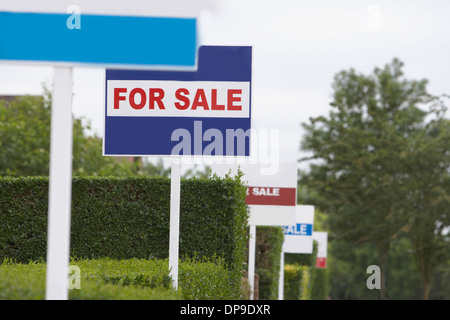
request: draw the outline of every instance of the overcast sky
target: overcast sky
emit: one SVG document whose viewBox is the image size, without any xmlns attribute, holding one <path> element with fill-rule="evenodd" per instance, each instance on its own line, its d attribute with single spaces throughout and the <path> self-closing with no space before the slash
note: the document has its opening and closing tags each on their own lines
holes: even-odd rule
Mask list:
<svg viewBox="0 0 450 320">
<path fill-rule="evenodd" d="M 253 45 L 252 117 L 254 129 L 280 129 L 280 158 L 294 160 L 300 158 L 299 145 L 302 133 L 299 123 L 306 122 L 311 117 L 328 114 L 333 76 L 339 71 L 353 68 L 364 73 L 369 73 L 376 67 L 382 67 L 396 57 L 405 63 L 405 76 L 412 79 L 429 79 L 429 91 L 433 94 L 450 93 L 450 25 L 449 21 L 450 1 L 441 0 L 417 1 L 377 1 L 347 0 L 343 1 L 291 0 L 264 1 L 258 0 L 197 0 L 192 3 L 199 7 L 198 14 L 201 45 Z M 73 111 L 76 117 L 84 117 L 91 120 L 94 131 L 101 136 L 103 131 L 104 68 L 74 68 L 74 92 Z M 53 74 L 53 68 L 29 65 L 23 66 L 0 63 L 0 94 L 41 94 L 43 84 L 50 88 Z M 137 11 L 142 1 L 132 0 L 127 2 Z M 81 12 L 86 1 L 79 0 Z M 5 10 L 5 5 L 0 5 L 0 10 Z"/>
</svg>

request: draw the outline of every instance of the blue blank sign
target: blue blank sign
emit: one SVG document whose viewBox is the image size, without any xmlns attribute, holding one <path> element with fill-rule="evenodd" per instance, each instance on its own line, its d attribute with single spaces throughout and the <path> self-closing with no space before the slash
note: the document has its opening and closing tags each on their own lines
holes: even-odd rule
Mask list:
<svg viewBox="0 0 450 320">
<path fill-rule="evenodd" d="M 196 63 L 197 38 L 196 19 L 124 16 L 115 16 L 80 14 L 80 29 L 70 28 L 66 24 L 71 14 L 22 13 L 0 12 L 0 60 L 54 62 L 109 65 L 137 65 L 194 67 Z"/>
</svg>

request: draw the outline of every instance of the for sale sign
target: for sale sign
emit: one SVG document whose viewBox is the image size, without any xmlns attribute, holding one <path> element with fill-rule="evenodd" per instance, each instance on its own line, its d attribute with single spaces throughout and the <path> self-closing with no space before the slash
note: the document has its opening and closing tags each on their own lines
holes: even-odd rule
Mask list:
<svg viewBox="0 0 450 320">
<path fill-rule="evenodd" d="M 244 174 L 242 178 L 243 182 L 247 184 L 247 193 L 246 202 L 249 206 L 250 210 L 249 225 L 281 226 L 295 223 L 295 219 L 297 192 L 297 165 L 293 162 L 282 162 L 278 164 L 278 169 L 275 173 L 263 174 L 265 168 L 261 165 L 253 164 L 216 165 L 212 166 L 212 172 L 224 177 L 228 172 L 235 176 L 239 170 Z"/>
<path fill-rule="evenodd" d="M 313 233 L 313 239 L 317 241 L 318 243 L 318 249 L 316 261 L 316 268 L 326 268 L 327 264 L 327 255 L 328 233 L 323 231 L 316 231 L 314 232 Z"/>
<path fill-rule="evenodd" d="M 296 220 L 295 224 L 283 226 L 284 232 L 284 240 L 283 251 L 287 253 L 298 253 L 309 254 L 313 252 L 313 236 L 314 214 L 314 206 L 308 205 L 297 205 L 296 210 Z"/>
<path fill-rule="evenodd" d="M 104 155 L 132 155 L 136 156 L 147 155 L 242 156 L 250 156 L 252 47 L 202 46 L 199 50 L 198 70 L 194 71 L 160 71 L 107 69 L 106 74 Z"/>
</svg>

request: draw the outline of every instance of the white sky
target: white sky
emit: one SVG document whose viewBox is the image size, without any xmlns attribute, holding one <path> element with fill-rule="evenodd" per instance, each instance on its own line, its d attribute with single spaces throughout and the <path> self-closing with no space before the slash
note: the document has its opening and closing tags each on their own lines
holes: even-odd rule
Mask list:
<svg viewBox="0 0 450 320">
<path fill-rule="evenodd" d="M 382 67 L 396 56 L 405 63 L 404 69 L 406 77 L 414 79 L 428 78 L 431 94 L 450 94 L 450 26 L 448 15 L 450 11 L 450 1 L 441 0 L 416 1 L 310 0 L 306 1 L 292 0 L 263 1 L 259 0 L 197 0 L 192 4 L 208 8 L 198 15 L 201 41 L 203 45 L 254 45 L 253 61 L 252 116 L 254 129 L 280 129 L 280 159 L 294 160 L 300 158 L 299 145 L 302 132 L 299 123 L 306 122 L 311 117 L 328 114 L 333 76 L 338 72 L 352 67 L 361 72 L 369 73 L 376 67 Z M 80 68 L 74 68 L 74 90 L 73 111 L 76 117 L 85 117 L 91 120 L 94 131 L 102 137 L 103 125 L 104 68 Z M 0 94 L 42 94 L 42 83 L 51 88 L 53 72 L 51 67 L 14 65 L 2 63 L 0 67 Z M 130 5 L 137 11 L 143 1 L 129 0 Z M 86 1 L 79 0 L 81 12 Z M 0 5 L 0 10 L 7 8 L 9 3 Z M 38 3 L 53 3 L 48 0 L 43 0 Z M 76 0 L 69 4 L 77 4 Z"/>
</svg>

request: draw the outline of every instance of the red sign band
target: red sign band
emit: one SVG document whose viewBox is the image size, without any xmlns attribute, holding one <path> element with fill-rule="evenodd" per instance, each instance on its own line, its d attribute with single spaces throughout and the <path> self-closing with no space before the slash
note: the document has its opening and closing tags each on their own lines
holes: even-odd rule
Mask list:
<svg viewBox="0 0 450 320">
<path fill-rule="evenodd" d="M 296 188 L 290 188 L 268 187 L 248 187 L 246 201 L 247 205 L 270 205 L 291 206 L 295 206 L 297 201 Z"/>
<path fill-rule="evenodd" d="M 326 258 L 324 257 L 317 257 L 316 260 L 316 268 L 326 268 Z"/>
</svg>

